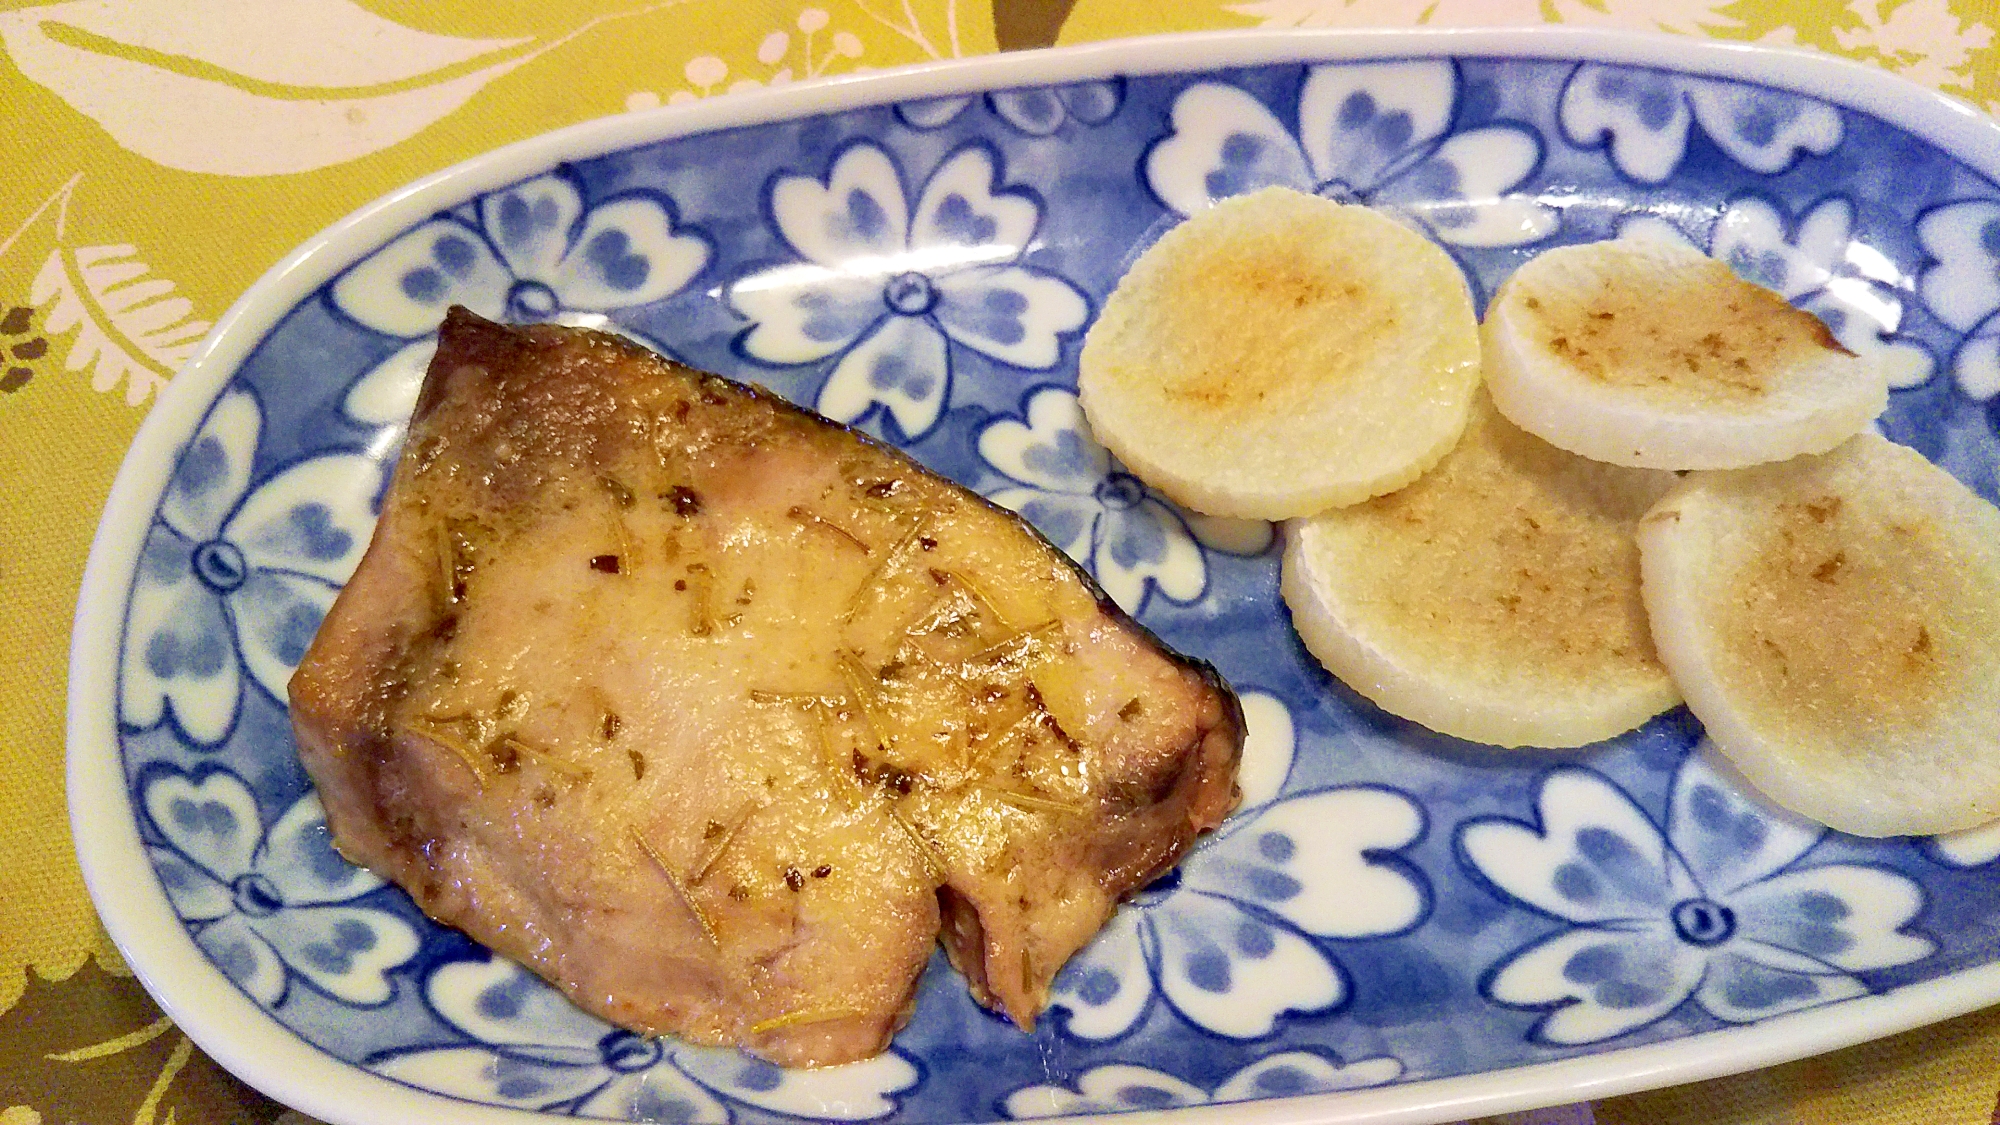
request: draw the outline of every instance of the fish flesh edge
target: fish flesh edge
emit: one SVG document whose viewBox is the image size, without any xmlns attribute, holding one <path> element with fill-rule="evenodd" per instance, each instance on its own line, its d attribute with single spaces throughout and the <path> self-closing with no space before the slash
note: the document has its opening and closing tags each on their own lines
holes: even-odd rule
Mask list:
<svg viewBox="0 0 2000 1125">
<path fill-rule="evenodd" d="M 692 370 L 608 334 L 552 326 L 508 327 L 455 308 L 447 318 L 371 543 L 289 684 L 294 731 L 340 853 L 402 886 L 425 912 L 538 973 L 585 1010 L 630 1029 L 741 1047 L 786 1066 L 830 1065 L 879 1053 L 910 1015 L 919 976 L 938 940 L 980 1001 L 1030 1028 L 1058 971 L 1106 923 L 1120 898 L 1163 874 L 1234 806 L 1243 712 L 1214 670 L 1168 651 L 1022 520 L 891 449 L 758 389 Z"/>
</svg>

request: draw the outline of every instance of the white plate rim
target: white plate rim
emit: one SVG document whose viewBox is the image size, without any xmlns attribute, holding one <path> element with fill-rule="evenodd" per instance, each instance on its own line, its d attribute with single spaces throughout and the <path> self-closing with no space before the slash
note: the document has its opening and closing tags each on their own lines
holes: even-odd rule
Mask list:
<svg viewBox="0 0 2000 1125">
<path fill-rule="evenodd" d="M 1108 77 L 1295 62 L 1450 56 L 1621 63 L 1752 82 L 1798 92 L 1875 116 L 1933 143 L 1990 180 L 2000 181 L 2000 124 L 1957 100 L 1862 63 L 1802 50 L 1642 33 L 1555 27 L 1479 29 L 1352 29 L 1194 32 L 945 61 L 825 79 L 587 121 L 477 155 L 382 195 L 309 238 L 253 283 L 217 322 L 141 423 L 110 490 L 82 577 L 69 664 L 66 781 L 72 834 L 87 888 L 113 943 L 164 1012 L 211 1058 L 268 1096 L 333 1125 L 372 1125 L 416 1119 L 443 1125 L 517 1125 L 575 1119 L 479 1105 L 409 1087 L 353 1067 L 308 1044 L 230 984 L 189 939 L 151 871 L 126 787 L 109 679 L 127 606 L 128 582 L 169 475 L 164 469 L 243 360 L 287 312 L 369 249 L 434 211 L 556 165 L 690 134 L 910 100 Z M 1185 1125 L 1418 1125 L 1589 1100 L 1749 1071 L 1921 1027 L 2000 1002 L 2000 961 L 1901 988 L 1744 1026 L 1563 1060 L 1369 1090 L 1170 1110 L 1048 1120 Z"/>
</svg>

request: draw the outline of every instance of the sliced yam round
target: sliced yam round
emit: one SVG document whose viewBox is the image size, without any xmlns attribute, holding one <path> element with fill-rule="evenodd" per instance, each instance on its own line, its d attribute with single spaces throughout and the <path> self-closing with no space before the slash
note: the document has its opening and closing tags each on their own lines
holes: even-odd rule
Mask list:
<svg viewBox="0 0 2000 1125">
<path fill-rule="evenodd" d="M 1142 479 L 1191 509 L 1218 516 L 1270 519 L 1307 515 L 1400 488 L 1438 460 L 1458 439 L 1478 377 L 1477 322 L 1463 278 L 1452 259 L 1426 238 L 1375 212 L 1278 187 L 1224 201 L 1182 223 L 1139 257 L 1106 302 L 1080 353 L 1080 400 L 1094 435 Z"/>
<path fill-rule="evenodd" d="M 1385 709 L 1450 736 L 1504 746 L 1579 747 L 1617 734 L 1678 703 L 1678 693 L 1654 653 L 1639 592 L 1639 560 L 1632 533 L 1640 517 L 1677 481 L 1673 474 L 1602 464 L 1557 449 L 1507 423 L 1481 395 L 1463 440 L 1433 469 L 1400 491 L 1288 524 L 1281 587 L 1301 639 L 1334 675 Z"/>
<path fill-rule="evenodd" d="M 1826 451 L 1860 430 L 1887 405 L 1887 368 L 1846 351 L 1821 321 L 1689 246 L 1660 240 L 1622 239 L 1548 250 L 1525 264 L 1500 287 L 1490 305 L 1483 331 L 1488 381 L 1497 407 L 1517 425 L 1566 450 L 1609 463 L 1662 470 L 1735 468 Z"/>
<path fill-rule="evenodd" d="M 1919 454 L 1868 431 L 1827 454 L 1741 470 L 1692 474 L 1658 504 L 1639 527 L 1644 597 L 1657 650 L 1712 740 L 1748 780 L 1780 805 L 1839 830 L 1869 836 L 1942 833 L 2000 819 L 2000 511 Z"/>
</svg>

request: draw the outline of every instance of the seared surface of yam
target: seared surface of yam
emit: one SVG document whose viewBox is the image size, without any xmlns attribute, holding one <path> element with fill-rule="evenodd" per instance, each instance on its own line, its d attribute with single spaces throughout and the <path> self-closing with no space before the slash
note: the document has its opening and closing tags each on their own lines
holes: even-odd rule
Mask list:
<svg viewBox="0 0 2000 1125">
<path fill-rule="evenodd" d="M 1680 701 L 1655 653 L 1641 597 L 1639 554 L 1632 535 L 1641 517 L 1677 480 L 1674 474 L 1593 462 L 1547 444 L 1507 422 L 1481 392 L 1462 441 L 1422 478 L 1394 493 L 1289 524 L 1281 588 L 1303 641 L 1332 673 L 1385 709 L 1453 737 L 1503 746 L 1577 747 L 1620 734 Z"/>
<path fill-rule="evenodd" d="M 609 336 L 557 327 L 509 328 L 452 310 L 372 542 L 291 683 L 293 725 L 340 851 L 402 885 L 427 912 L 548 978 L 585 1009 L 630 1028 L 744 1047 L 788 1066 L 833 1064 L 878 1053 L 908 1015 L 917 979 L 939 934 L 981 1000 L 1030 1025 L 1058 968 L 1102 926 L 1120 897 L 1163 872 L 1232 806 L 1242 713 L 1213 672 L 1168 653 L 1018 519 L 884 447 L 753 389 L 684 368 Z"/>
<path fill-rule="evenodd" d="M 1138 476 L 1182 504 L 1213 516 L 1265 519 L 1303 517 L 1389 492 L 1414 480 L 1453 447 L 1465 425 L 1480 375 L 1479 324 L 1459 266 L 1437 245 L 1383 214 L 1277 186 L 1222 201 L 1176 226 L 1138 258 L 1106 301 L 1079 355 L 1079 396 L 1095 437 Z"/>
<path fill-rule="evenodd" d="M 1826 453 L 1748 469 L 1690 475 L 1648 513 L 1638 529 L 1645 605 L 1660 655 L 1716 746 L 1760 791 L 1791 811 L 1857 836 L 1927 835 L 1962 830 L 2000 819 L 2000 510 L 1921 454 L 1870 431 Z"/>
<path fill-rule="evenodd" d="M 1690 246 L 1638 237 L 1552 248 L 1523 264 L 1494 294 L 1483 328 L 1486 377 L 1496 405 L 1514 424 L 1556 446 L 1589 458 L 1625 466 L 1670 470 L 1735 468 L 1829 450 L 1864 427 L 1887 406 L 1888 367 L 1845 350 L 1822 321 Z"/>
</svg>

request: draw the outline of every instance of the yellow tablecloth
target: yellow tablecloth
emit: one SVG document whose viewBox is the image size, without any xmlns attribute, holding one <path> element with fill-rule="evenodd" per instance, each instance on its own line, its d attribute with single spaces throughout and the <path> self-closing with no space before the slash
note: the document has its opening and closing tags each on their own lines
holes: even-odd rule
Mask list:
<svg viewBox="0 0 2000 1125">
<path fill-rule="evenodd" d="M 1563 23 L 1806 46 L 1861 59 L 2000 113 L 2000 4 L 1978 0 L 1090 0 L 598 0 L 561 5 L 511 0 L 85 0 L 30 6 L 0 0 L 0 833 L 0 1125 L 304 1122 L 227 1077 L 161 1016 L 123 967 L 94 919 L 70 846 L 62 789 L 64 683 L 69 625 L 91 533 L 124 450 L 148 408 L 215 317 L 284 252 L 342 214 L 402 182 L 497 145 L 591 117 L 818 76 L 991 51 L 1177 30 L 1258 26 L 1450 26 Z M 1926 1030 L 1754 1075 L 1510 1119 L 1640 1125 L 1986 1125 L 2000 1122 L 2000 1009 Z"/>
</svg>

